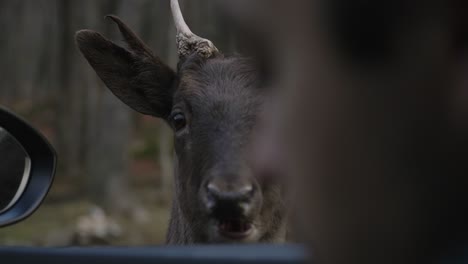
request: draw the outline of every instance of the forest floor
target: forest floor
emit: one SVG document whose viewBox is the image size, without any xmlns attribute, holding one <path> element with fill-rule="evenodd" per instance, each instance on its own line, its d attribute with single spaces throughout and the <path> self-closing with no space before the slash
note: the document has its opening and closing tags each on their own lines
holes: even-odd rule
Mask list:
<svg viewBox="0 0 468 264">
<path fill-rule="evenodd" d="M 126 210 L 118 212 L 106 212 L 92 203 L 86 198 L 74 191 L 70 184 L 62 184 L 55 182 L 48 196 L 40 207 L 28 218 L 23 221 L 11 226 L 0 228 L 0 245 L 37 246 L 82 246 L 105 245 L 135 246 L 164 244 L 166 231 L 168 225 L 170 202 L 168 198 L 171 194 L 164 194 L 168 197 L 162 197 L 154 186 L 154 179 L 149 176 L 139 178 L 140 182 L 133 182 L 131 192 L 135 202 Z M 76 241 L 77 235 L 88 237 L 92 234 L 90 239 Z M 118 227 L 116 232 L 107 232 L 114 227 Z M 65 193 L 76 193 L 73 195 L 65 195 Z M 99 239 L 91 239 L 96 235 Z"/>
<path fill-rule="evenodd" d="M 8 227 L 0 229 L 0 245 L 42 246 L 68 246 L 77 245 L 73 240 L 78 225 L 78 220 L 87 214 L 95 206 L 84 200 L 76 200 L 74 201 L 56 202 L 43 204 L 33 215 L 24 221 Z M 142 208 L 147 212 L 144 221 L 136 223 L 133 217 L 126 215 L 113 215 L 109 216 L 119 227 L 120 230 L 118 235 L 106 240 L 105 245 L 120 245 L 124 246 L 137 245 L 155 245 L 164 243 L 169 214 L 167 207 L 160 204 L 144 204 Z M 93 246 L 93 241 L 88 244 Z"/>
</svg>

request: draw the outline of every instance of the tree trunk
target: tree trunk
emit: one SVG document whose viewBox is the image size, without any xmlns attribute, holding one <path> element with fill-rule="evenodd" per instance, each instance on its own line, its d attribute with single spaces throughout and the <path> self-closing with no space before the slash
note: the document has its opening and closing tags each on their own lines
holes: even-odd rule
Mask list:
<svg viewBox="0 0 468 264">
<path fill-rule="evenodd" d="M 96 81 L 88 87 L 88 101 L 86 118 L 87 122 L 86 174 L 87 182 L 87 191 L 92 202 L 106 209 L 116 211 L 120 211 L 129 209 L 133 203 L 128 190 L 129 141 L 131 136 L 131 110 L 126 106 L 107 89 L 101 81 L 96 79 Z M 107 14 L 116 13 L 122 6 L 122 2 L 110 1 L 105 1 L 98 9 L 100 14 Z M 105 29 L 103 33 L 108 37 L 113 39 L 117 32 L 117 26 L 103 19 L 99 22 L 105 25 Z M 91 75 L 97 76 L 93 70 Z"/>
</svg>

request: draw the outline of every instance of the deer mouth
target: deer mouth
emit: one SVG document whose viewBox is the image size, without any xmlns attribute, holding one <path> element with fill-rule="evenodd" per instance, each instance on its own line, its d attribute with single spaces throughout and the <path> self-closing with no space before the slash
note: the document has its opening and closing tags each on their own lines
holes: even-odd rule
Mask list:
<svg viewBox="0 0 468 264">
<path fill-rule="evenodd" d="M 221 219 L 218 223 L 218 229 L 220 234 L 228 238 L 233 239 L 243 239 L 249 237 L 253 230 L 253 225 L 249 221 L 240 219 Z"/>
</svg>

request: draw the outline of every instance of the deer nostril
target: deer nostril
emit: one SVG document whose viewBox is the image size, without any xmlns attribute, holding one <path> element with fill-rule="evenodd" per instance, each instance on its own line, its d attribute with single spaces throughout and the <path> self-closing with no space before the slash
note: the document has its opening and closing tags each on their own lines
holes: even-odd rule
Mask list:
<svg viewBox="0 0 468 264">
<path fill-rule="evenodd" d="M 219 193 L 220 192 L 218 188 L 212 183 L 210 183 L 206 186 L 207 190 L 207 193 L 211 195 L 215 195 Z"/>
<path fill-rule="evenodd" d="M 249 199 L 253 196 L 254 192 L 254 187 L 251 185 L 245 185 L 239 188 L 232 190 L 222 190 L 214 184 L 210 183 L 206 186 L 206 190 L 209 197 L 213 199 L 220 200 L 244 200 Z"/>
<path fill-rule="evenodd" d="M 254 193 L 254 187 L 251 185 L 248 185 L 244 186 L 244 187 L 240 189 L 240 193 L 244 196 L 248 198 L 252 198 L 252 197 Z"/>
<path fill-rule="evenodd" d="M 229 210 L 238 208 L 244 211 L 248 211 L 251 202 L 255 192 L 254 186 L 250 184 L 244 185 L 234 189 L 232 188 L 225 190 L 222 189 L 213 183 L 208 183 L 206 186 L 206 200 L 205 198 L 206 205 L 209 210 Z"/>
</svg>

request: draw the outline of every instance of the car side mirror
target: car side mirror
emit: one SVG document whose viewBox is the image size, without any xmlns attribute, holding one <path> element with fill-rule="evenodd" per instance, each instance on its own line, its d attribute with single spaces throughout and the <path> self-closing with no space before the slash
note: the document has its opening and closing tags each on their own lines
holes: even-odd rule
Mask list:
<svg viewBox="0 0 468 264">
<path fill-rule="evenodd" d="M 33 213 L 41 203 L 45 197 L 52 183 L 55 172 L 56 162 L 56 155 L 54 150 L 45 138 L 25 121 L 7 110 L 0 107 L 0 227 L 15 223 L 24 219 Z"/>
</svg>

